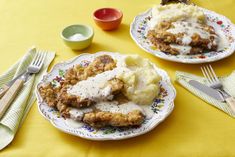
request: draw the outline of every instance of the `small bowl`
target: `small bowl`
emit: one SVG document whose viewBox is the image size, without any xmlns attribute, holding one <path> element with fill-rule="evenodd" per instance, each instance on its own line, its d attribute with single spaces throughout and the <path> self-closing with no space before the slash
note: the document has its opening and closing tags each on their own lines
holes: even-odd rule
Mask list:
<svg viewBox="0 0 235 157">
<path fill-rule="evenodd" d="M 94 34 L 94 32 L 91 26 L 78 24 L 76 25 L 71 25 L 63 29 L 61 33 L 61 37 L 66 45 L 72 49 L 75 50 L 81 50 L 86 48 L 91 44 Z"/>
<path fill-rule="evenodd" d="M 113 8 L 103 8 L 96 10 L 93 14 L 93 18 L 95 22 L 98 26 L 104 30 L 112 30 L 118 28 L 118 27 L 120 24 L 122 20 L 123 14 L 120 10 Z"/>
</svg>

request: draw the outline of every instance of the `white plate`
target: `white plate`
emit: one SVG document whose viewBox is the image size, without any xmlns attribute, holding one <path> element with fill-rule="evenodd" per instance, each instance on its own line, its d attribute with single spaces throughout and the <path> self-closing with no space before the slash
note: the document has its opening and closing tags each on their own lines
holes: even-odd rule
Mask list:
<svg viewBox="0 0 235 157">
<path fill-rule="evenodd" d="M 223 32 L 228 40 L 229 44 L 223 51 L 217 52 L 210 52 L 202 54 L 196 55 L 175 55 L 167 54 L 163 52 L 156 49 L 146 37 L 149 29 L 148 24 L 147 24 L 151 18 L 151 9 L 147 11 L 136 16 L 130 27 L 130 33 L 133 39 L 139 47 L 148 52 L 160 58 L 171 61 L 177 62 L 194 64 L 210 62 L 220 60 L 231 55 L 235 50 L 235 28 L 234 24 L 232 24 L 230 20 L 224 16 L 218 14 L 212 11 L 202 8 L 200 8 L 204 13 L 206 16 L 208 24 L 216 28 L 217 28 Z"/>
<path fill-rule="evenodd" d="M 155 127 L 161 122 L 170 114 L 174 107 L 174 100 L 176 95 L 176 91 L 170 81 L 169 77 L 165 71 L 154 66 L 157 72 L 161 75 L 162 79 L 160 83 L 161 87 L 161 91 L 159 95 L 154 102 L 150 107 L 154 111 L 154 115 L 151 119 L 145 120 L 141 126 L 137 127 L 119 128 L 121 127 L 107 127 L 96 129 L 84 123 L 78 128 L 74 128 L 68 125 L 67 124 L 64 118 L 60 116 L 60 113 L 53 108 L 49 107 L 45 102 L 43 102 L 41 97 L 38 91 L 38 87 L 43 84 L 49 82 L 55 85 L 62 79 L 64 74 L 66 70 L 74 65 L 81 64 L 79 65 L 86 66 L 90 62 L 96 57 L 103 54 L 107 54 L 115 58 L 115 56 L 119 56 L 122 55 L 118 53 L 104 52 L 99 52 L 94 54 L 83 54 L 73 59 L 66 62 L 60 63 L 55 65 L 49 73 L 44 76 L 37 86 L 36 93 L 38 102 L 38 106 L 39 112 L 57 128 L 62 131 L 69 134 L 92 140 L 117 140 L 124 139 L 137 136 L 145 133 L 151 130 Z"/>
</svg>

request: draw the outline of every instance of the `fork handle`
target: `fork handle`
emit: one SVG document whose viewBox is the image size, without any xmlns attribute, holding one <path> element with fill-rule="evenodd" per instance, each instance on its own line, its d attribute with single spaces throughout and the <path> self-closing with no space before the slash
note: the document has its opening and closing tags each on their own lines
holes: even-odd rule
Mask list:
<svg viewBox="0 0 235 157">
<path fill-rule="evenodd" d="M 23 86 L 24 81 L 20 79 L 17 80 L 13 83 L 15 84 L 13 84 L 2 98 L 0 101 L 0 120 L 2 117 L 5 113 L 8 108 L 18 93 Z"/>
<path fill-rule="evenodd" d="M 235 98 L 231 97 L 229 97 L 225 99 L 228 104 L 233 112 L 234 114 L 235 112 Z"/>
<path fill-rule="evenodd" d="M 5 85 L 1 85 L 3 86 L 0 88 L 0 97 L 1 99 L 8 90 L 9 88 L 9 86 Z"/>
</svg>

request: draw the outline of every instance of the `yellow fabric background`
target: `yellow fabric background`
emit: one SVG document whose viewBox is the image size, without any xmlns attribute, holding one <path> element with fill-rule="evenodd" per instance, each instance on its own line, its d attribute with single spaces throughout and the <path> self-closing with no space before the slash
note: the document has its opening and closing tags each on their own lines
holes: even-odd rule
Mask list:
<svg viewBox="0 0 235 157">
<path fill-rule="evenodd" d="M 173 82 L 175 78 L 175 71 L 178 70 L 189 72 L 196 74 L 200 74 L 200 65 L 189 65 L 170 62 L 159 59 L 145 52 L 138 47 L 131 38 L 129 34 L 129 26 L 135 16 L 156 4 L 159 4 L 160 0 L 51 0 L 0 0 L 0 73 L 4 72 L 24 54 L 28 48 L 34 45 L 40 48 L 50 50 L 55 50 L 57 55 L 53 63 L 69 59 L 83 52 L 89 52 L 93 53 L 102 50 L 115 51 L 123 53 L 135 53 L 150 59 L 154 63 L 168 72 Z M 184 89 L 176 83 L 174 83 L 177 93 L 177 97 L 175 101 L 175 108 L 172 114 L 162 123 L 152 131 L 144 135 L 127 140 L 98 142 L 85 140 L 59 131 L 55 128 L 39 114 L 36 103 L 34 104 L 25 121 L 12 143 L 0 153 L 1 157 L 26 156 L 50 157 L 55 156 L 77 156 L 81 157 L 85 156 L 94 157 L 119 156 L 118 157 L 126 156 L 130 157 L 149 156 L 188 156 L 192 157 L 197 156 L 217 157 L 224 156 L 235 156 L 235 120 L 217 109 L 207 104 Z M 78 23 L 88 24 L 94 27 L 95 34 L 92 46 L 85 50 L 76 52 L 71 50 L 65 46 L 60 38 L 60 32 L 65 26 Z M 101 7 L 115 7 L 121 9 L 124 14 L 123 22 L 118 30 L 110 32 L 104 32 L 96 26 L 92 18 L 92 12 L 96 9 Z M 235 8 L 234 0 L 194 0 L 193 2 L 198 5 L 217 12 L 226 16 L 235 22 L 235 16 L 234 12 Z M 235 69 L 235 54 L 228 58 L 211 64 L 219 75 L 227 75 Z"/>
</svg>

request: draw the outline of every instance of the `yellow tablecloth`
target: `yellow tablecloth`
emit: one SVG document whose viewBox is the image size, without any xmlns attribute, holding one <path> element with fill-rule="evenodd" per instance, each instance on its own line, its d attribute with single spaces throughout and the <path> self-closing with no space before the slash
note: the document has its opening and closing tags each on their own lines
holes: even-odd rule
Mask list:
<svg viewBox="0 0 235 157">
<path fill-rule="evenodd" d="M 6 70 L 22 56 L 28 48 L 35 44 L 39 48 L 56 51 L 57 56 L 53 63 L 69 59 L 83 52 L 95 52 L 103 50 L 114 51 L 124 53 L 135 53 L 150 59 L 154 63 L 168 72 L 173 82 L 175 78 L 175 71 L 178 70 L 189 72 L 196 74 L 200 74 L 199 65 L 189 65 L 170 62 L 159 59 L 143 51 L 134 43 L 129 34 L 129 26 L 135 16 L 156 4 L 159 4 L 159 0 L 70 0 L 19 0 L 15 1 L 7 0 L 0 0 L 0 74 Z M 36 156 L 40 157 L 65 156 L 77 156 L 81 157 L 86 156 L 102 157 L 109 156 L 126 156 L 130 157 L 149 156 L 205 156 L 209 157 L 222 156 L 235 156 L 235 119 L 234 119 L 191 94 L 178 84 L 174 83 L 177 93 L 177 97 L 175 101 L 175 108 L 172 114 L 162 123 L 149 133 L 135 138 L 119 141 L 112 141 L 98 142 L 85 140 L 74 136 L 63 133 L 55 128 L 38 113 L 36 102 L 33 106 L 22 127 L 17 134 L 13 142 L 6 148 L 0 152 L 0 156 L 6 157 L 21 156 Z M 64 45 L 60 38 L 60 32 L 65 26 L 78 23 L 87 24 L 93 26 L 95 32 L 94 41 L 91 47 L 85 50 L 76 52 L 71 50 Z M 92 13 L 95 9 L 102 7 L 115 7 L 121 9 L 124 14 L 123 22 L 118 30 L 110 32 L 105 32 L 99 29 L 95 24 L 92 18 Z M 235 16 L 234 12 L 235 8 L 234 0 L 194 0 L 193 2 L 200 6 L 213 10 L 228 17 L 235 23 Z M 235 69 L 235 54 L 230 57 L 218 62 L 212 63 L 218 74 L 223 75 L 228 74 Z"/>
</svg>

